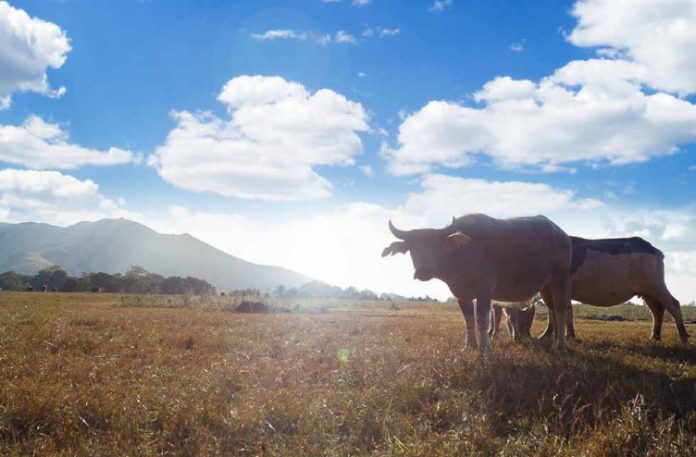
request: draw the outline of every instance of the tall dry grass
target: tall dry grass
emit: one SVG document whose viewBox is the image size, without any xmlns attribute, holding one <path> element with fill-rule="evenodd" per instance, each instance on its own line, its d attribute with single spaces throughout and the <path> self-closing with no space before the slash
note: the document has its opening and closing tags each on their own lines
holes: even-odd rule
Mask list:
<svg viewBox="0 0 696 457">
<path fill-rule="evenodd" d="M 462 318 L 454 307 L 405 305 L 392 312 L 384 305 L 311 314 L 241 315 L 217 310 L 121 307 L 118 295 L 0 294 L 0 452 L 5 455 L 554 455 L 622 456 L 637 455 L 696 455 L 696 349 L 679 347 L 674 325 L 665 325 L 663 345 L 648 343 L 649 322 L 604 322 L 577 320 L 578 338 L 568 355 L 555 355 L 533 341 L 515 345 L 505 336 L 485 355 L 464 350 L 465 332 Z M 533 333 L 539 333 L 544 323 L 537 322 Z"/>
</svg>

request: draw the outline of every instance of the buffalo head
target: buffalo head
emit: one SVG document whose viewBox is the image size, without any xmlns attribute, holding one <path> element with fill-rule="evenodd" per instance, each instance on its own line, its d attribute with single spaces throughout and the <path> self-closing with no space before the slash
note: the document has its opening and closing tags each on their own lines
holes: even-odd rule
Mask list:
<svg viewBox="0 0 696 457">
<path fill-rule="evenodd" d="M 389 220 L 389 228 L 393 235 L 401 240 L 393 242 L 383 250 L 382 256 L 393 255 L 397 253 L 403 253 L 410 252 L 414 268 L 414 278 L 422 281 L 426 281 L 444 274 L 452 254 L 470 241 L 470 237 L 455 228 L 453 223 L 449 226 L 442 229 L 427 229 L 401 230 L 397 228 Z"/>
</svg>

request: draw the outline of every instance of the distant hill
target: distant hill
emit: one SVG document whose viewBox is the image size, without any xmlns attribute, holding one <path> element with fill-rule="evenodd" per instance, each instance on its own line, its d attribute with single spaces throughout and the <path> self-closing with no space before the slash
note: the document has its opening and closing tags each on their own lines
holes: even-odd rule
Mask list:
<svg viewBox="0 0 696 457">
<path fill-rule="evenodd" d="M 187 234 L 177 235 L 161 234 L 139 223 L 124 219 L 105 219 L 95 222 L 82 222 L 65 228 L 40 223 L 0 224 L 0 272 L 11 270 L 24 274 L 33 274 L 42 269 L 57 264 L 74 276 L 86 272 L 100 272 L 113 273 L 124 272 L 132 266 L 137 265 L 149 271 L 167 276 L 194 276 L 207 280 L 220 290 L 247 288 L 271 289 L 281 285 L 288 287 L 297 287 L 312 279 L 293 271 L 279 267 L 252 263 L 221 251 Z"/>
</svg>

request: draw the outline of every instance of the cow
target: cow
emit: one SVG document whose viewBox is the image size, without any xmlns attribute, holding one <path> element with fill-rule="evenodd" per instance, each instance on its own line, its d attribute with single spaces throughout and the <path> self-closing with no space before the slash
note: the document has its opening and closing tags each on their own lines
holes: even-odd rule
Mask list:
<svg viewBox="0 0 696 457">
<path fill-rule="evenodd" d="M 653 320 L 651 339 L 660 341 L 664 313 L 665 309 L 673 316 L 682 344 L 688 344 L 688 334 L 684 326 L 679 302 L 668 290 L 664 280 L 664 254 L 647 241 L 639 237 L 604 239 L 588 239 L 572 236 L 573 254 L 571 265 L 571 299 L 590 305 L 608 307 L 623 303 L 635 296 L 641 297 L 652 314 Z M 570 317 L 567 321 L 566 333 L 571 337 L 575 336 L 571 309 Z M 550 336 L 553 332 L 553 324 L 550 320 L 543 335 Z M 544 295 L 544 301 L 553 299 Z"/>
<path fill-rule="evenodd" d="M 493 302 L 491 313 L 491 324 L 489 330 L 489 337 L 497 337 L 499 326 L 504 312 L 507 320 L 507 328 L 514 341 L 524 337 L 531 338 L 531 330 L 536 310 L 536 304 L 540 302 L 542 297 L 535 295 L 532 299 L 519 303 L 513 303 Z"/>
<path fill-rule="evenodd" d="M 623 303 L 636 295 L 642 298 L 653 316 L 652 339 L 660 342 L 665 308 L 673 317 L 682 343 L 688 343 L 688 335 L 684 326 L 679 303 L 667 289 L 664 279 L 664 254 L 641 237 L 605 239 L 587 239 L 571 236 L 573 251 L 571 266 L 571 299 L 589 305 L 607 307 Z M 575 337 L 571 308 L 566 330 L 567 336 Z M 553 324 L 550 319 L 543 336 L 551 336 L 553 332 Z M 551 297 L 545 296 L 544 301 L 551 300 Z"/>
<path fill-rule="evenodd" d="M 557 326 L 564 327 L 567 310 L 570 306 L 568 286 L 571 256 L 571 242 L 569 236 L 560 228 L 544 216 L 498 219 L 481 214 L 470 214 L 454 219 L 449 226 L 441 229 L 431 229 L 399 230 L 389 221 L 390 232 L 398 239 L 383 250 L 382 256 L 410 252 L 414 270 L 414 278 L 425 282 L 434 278 L 444 281 L 457 299 L 467 327 L 467 345 L 472 348 L 478 346 L 484 351 L 491 345 L 488 333 L 491 300 L 510 302 L 528 300 L 542 289 L 554 299 L 548 311 Z M 556 332 L 553 342 L 553 349 L 562 350 L 566 347 L 564 332 Z M 475 327 L 479 329 L 479 343 L 476 339 Z"/>
</svg>

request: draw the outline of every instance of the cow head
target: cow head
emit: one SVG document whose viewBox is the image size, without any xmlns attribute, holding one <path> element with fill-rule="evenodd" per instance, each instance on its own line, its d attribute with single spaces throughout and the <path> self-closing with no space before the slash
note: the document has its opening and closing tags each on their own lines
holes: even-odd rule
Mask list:
<svg viewBox="0 0 696 457">
<path fill-rule="evenodd" d="M 414 278 L 425 282 L 435 277 L 441 277 L 452 255 L 469 242 L 471 237 L 453 228 L 453 224 L 443 229 L 419 229 L 407 231 L 398 229 L 389 220 L 389 228 L 393 235 L 401 240 L 392 243 L 382 251 L 382 256 L 393 255 L 397 253 L 403 253 L 410 252 L 415 271 Z"/>
</svg>

